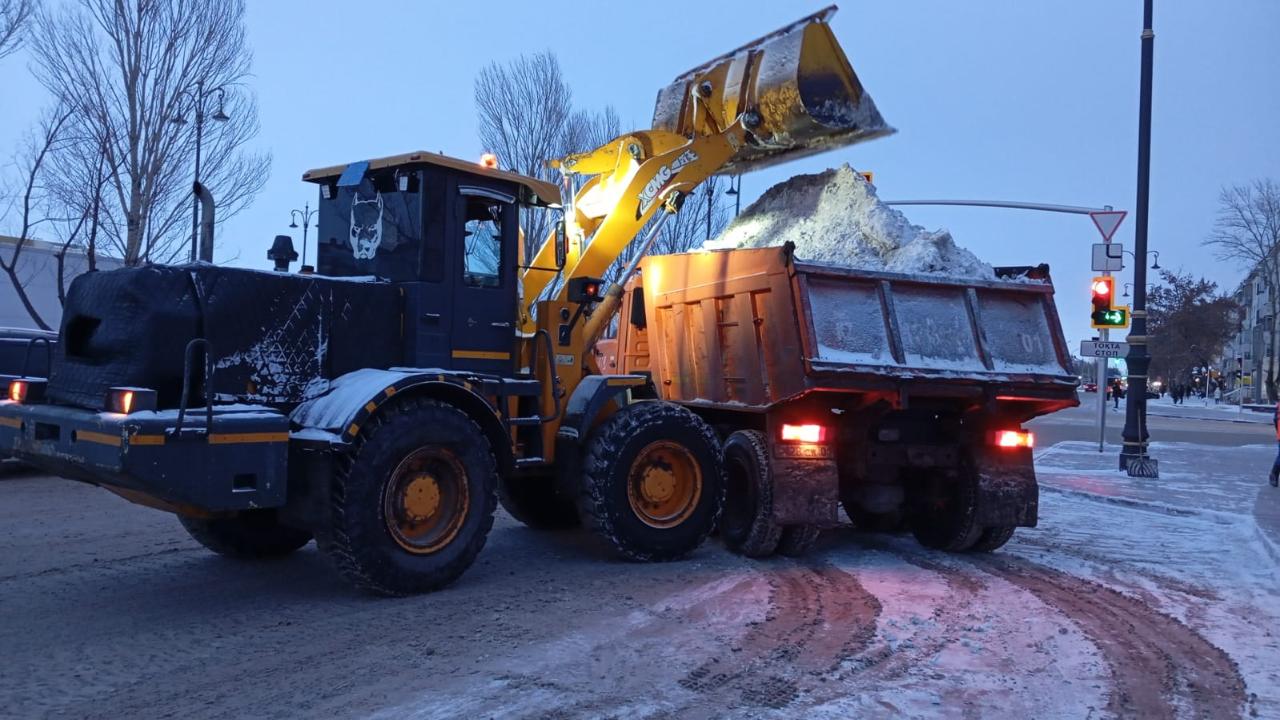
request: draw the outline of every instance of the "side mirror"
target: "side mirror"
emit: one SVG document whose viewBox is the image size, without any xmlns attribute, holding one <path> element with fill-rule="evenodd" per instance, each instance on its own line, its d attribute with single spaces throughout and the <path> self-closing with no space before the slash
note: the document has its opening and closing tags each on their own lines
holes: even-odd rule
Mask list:
<svg viewBox="0 0 1280 720">
<path fill-rule="evenodd" d="M 565 221 L 562 219 L 556 222 L 554 237 L 555 249 L 555 263 L 557 271 L 563 270 L 567 262 L 567 233 Z"/>
</svg>

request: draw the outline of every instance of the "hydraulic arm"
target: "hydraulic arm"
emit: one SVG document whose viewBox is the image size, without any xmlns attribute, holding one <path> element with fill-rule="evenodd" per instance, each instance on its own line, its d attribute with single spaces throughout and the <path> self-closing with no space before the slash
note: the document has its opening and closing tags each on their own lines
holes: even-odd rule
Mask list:
<svg viewBox="0 0 1280 720">
<path fill-rule="evenodd" d="M 553 293 L 546 290 L 557 278 L 598 277 L 627 252 L 632 242 L 657 212 L 678 212 L 684 198 L 712 174 L 727 172 L 741 173 L 801 155 L 819 152 L 893 133 L 864 91 L 827 22 L 836 9 L 832 6 L 714 59 L 683 74 L 658 94 L 652 129 L 623 135 L 592 151 L 569 156 L 554 163 L 565 175 L 587 177 L 566 208 L 567 254 L 563 271 L 554 271 L 554 242 L 545 242 L 523 276 L 522 330 L 529 333 L 535 328 L 530 310 L 539 299 L 565 300 L 568 283 L 561 283 Z M 616 310 L 622 277 L 609 290 L 583 331 L 588 349 Z M 647 252 L 649 243 L 631 249 L 632 261 Z"/>
</svg>

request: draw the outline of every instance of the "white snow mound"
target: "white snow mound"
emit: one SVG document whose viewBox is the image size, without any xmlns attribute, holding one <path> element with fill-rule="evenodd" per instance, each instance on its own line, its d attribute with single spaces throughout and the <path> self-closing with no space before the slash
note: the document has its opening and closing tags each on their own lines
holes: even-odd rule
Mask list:
<svg viewBox="0 0 1280 720">
<path fill-rule="evenodd" d="M 996 279 L 992 267 L 978 259 L 973 253 L 955 244 L 948 230 L 930 231 L 910 223 L 902 213 L 878 200 L 874 187 L 846 163 L 840 167 L 815 174 L 795 176 L 770 188 L 735 219 L 718 238 L 707 243 L 709 248 L 747 248 L 779 246 L 789 241 L 795 245 L 795 255 L 802 260 L 864 269 L 913 274 L 932 274 L 974 279 Z"/>
</svg>

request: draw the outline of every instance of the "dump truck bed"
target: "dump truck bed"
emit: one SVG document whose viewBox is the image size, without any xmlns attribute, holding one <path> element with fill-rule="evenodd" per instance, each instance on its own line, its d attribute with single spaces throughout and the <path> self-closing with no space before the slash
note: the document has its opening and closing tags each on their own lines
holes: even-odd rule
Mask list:
<svg viewBox="0 0 1280 720">
<path fill-rule="evenodd" d="M 789 246 L 680 254 L 645 258 L 639 283 L 631 288 L 620 334 L 618 366 L 622 372 L 649 372 L 663 400 L 740 410 L 761 409 L 813 391 L 858 392 L 879 395 L 901 406 L 914 397 L 953 397 L 1021 405 L 1019 414 L 1028 418 L 1077 404 L 1073 375 L 1046 268 L 1032 269 L 1031 273 L 989 281 L 876 272 L 793 261 Z"/>
</svg>

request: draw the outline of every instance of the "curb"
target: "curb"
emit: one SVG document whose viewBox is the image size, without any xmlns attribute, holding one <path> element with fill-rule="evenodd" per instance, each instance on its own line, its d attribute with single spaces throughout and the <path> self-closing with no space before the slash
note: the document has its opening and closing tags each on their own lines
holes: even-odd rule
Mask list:
<svg viewBox="0 0 1280 720">
<path fill-rule="evenodd" d="M 1216 422 L 1221 422 L 1264 426 L 1268 423 L 1264 421 L 1255 421 L 1225 418 L 1178 415 L 1153 412 L 1148 407 L 1148 415 L 1165 418 L 1201 420 Z"/>
</svg>

